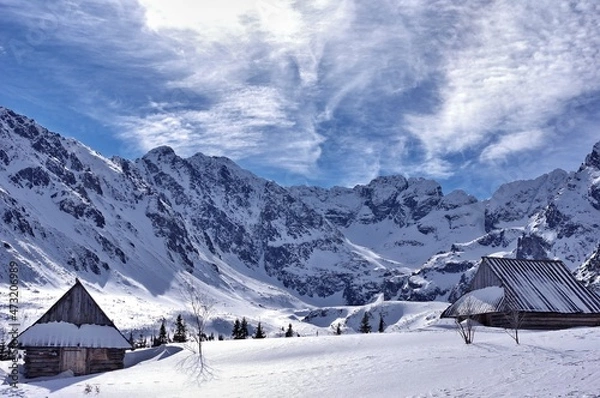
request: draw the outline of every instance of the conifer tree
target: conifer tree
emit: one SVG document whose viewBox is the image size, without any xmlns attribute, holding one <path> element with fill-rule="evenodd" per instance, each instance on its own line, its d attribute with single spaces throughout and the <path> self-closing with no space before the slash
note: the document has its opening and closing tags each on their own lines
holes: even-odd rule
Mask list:
<svg viewBox="0 0 600 398">
<path fill-rule="evenodd" d="M 159 330 L 159 334 L 158 338 L 155 338 L 153 346 L 157 346 L 168 343 L 168 338 L 165 325 L 165 320 L 163 319 Z"/>
<path fill-rule="evenodd" d="M 291 322 L 288 326 L 288 328 L 285 334 L 285 337 L 292 337 L 294 336 L 294 332 L 292 328 L 292 326 Z"/>
<path fill-rule="evenodd" d="M 262 328 L 261 322 L 259 322 L 257 326 L 257 328 L 253 337 L 256 339 L 261 339 L 266 337 L 266 335 Z"/>
<path fill-rule="evenodd" d="M 367 312 L 365 312 L 363 318 L 362 318 L 359 330 L 362 333 L 370 333 L 372 329 L 371 328 L 369 321 L 369 313 Z"/>
<path fill-rule="evenodd" d="M 338 322 L 335 332 L 336 335 L 341 335 L 342 333 L 340 322 L 339 324 Z"/>
<path fill-rule="evenodd" d="M 136 348 L 135 345 L 135 341 L 133 337 L 132 331 L 130 331 L 128 339 L 128 341 L 131 345 L 133 350 L 134 349 Z"/>
<path fill-rule="evenodd" d="M 385 329 L 385 325 L 383 317 L 381 313 L 380 312 L 379 322 L 378 331 L 379 333 L 383 333 Z"/>
<path fill-rule="evenodd" d="M 245 339 L 249 337 L 248 325 L 247 321 L 245 317 L 243 317 L 240 326 L 240 339 Z"/>
<path fill-rule="evenodd" d="M 181 314 L 179 314 L 176 319 L 175 327 L 175 331 L 173 335 L 173 342 L 178 343 L 182 343 L 187 342 L 187 329 L 185 324 L 182 319 Z"/>
<path fill-rule="evenodd" d="M 232 335 L 233 339 L 241 339 L 241 323 L 239 319 L 236 319 L 233 326 Z"/>
</svg>

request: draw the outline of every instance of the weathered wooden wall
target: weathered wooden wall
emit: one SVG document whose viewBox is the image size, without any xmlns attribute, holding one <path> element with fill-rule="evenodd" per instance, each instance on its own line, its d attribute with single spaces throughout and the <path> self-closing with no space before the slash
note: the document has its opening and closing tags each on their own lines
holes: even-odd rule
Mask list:
<svg viewBox="0 0 600 398">
<path fill-rule="evenodd" d="M 484 260 L 482 261 L 470 285 L 470 290 L 475 290 L 480 289 L 491 286 L 502 286 L 502 282 L 487 265 Z"/>
<path fill-rule="evenodd" d="M 60 322 L 61 321 L 72 323 L 79 326 L 83 324 L 104 325 L 113 325 L 112 322 L 97 304 L 78 280 L 75 285 L 44 314 L 36 323 Z"/>
<path fill-rule="evenodd" d="M 45 376 L 52 376 L 60 373 L 60 348 L 44 348 L 46 347 L 39 348 L 35 347 L 33 348 L 26 348 L 25 353 L 24 365 L 25 371 L 25 376 L 29 378 Z"/>
<path fill-rule="evenodd" d="M 520 323 L 519 329 L 553 330 L 562 329 L 573 327 L 589 327 L 600 326 L 600 314 L 575 314 L 545 313 L 536 312 L 534 313 L 525 313 Z M 494 327 L 513 328 L 509 316 L 503 313 L 493 313 L 487 314 L 479 315 L 477 320 L 484 325 Z"/>
<path fill-rule="evenodd" d="M 105 348 L 101 349 L 89 349 L 88 356 L 88 373 L 96 373 L 122 369 L 124 365 L 125 350 L 121 349 L 116 349 Z"/>
<path fill-rule="evenodd" d="M 66 355 L 71 355 L 78 349 L 70 348 L 28 347 L 25 347 L 25 377 L 32 378 L 44 376 L 52 376 L 68 370 L 65 359 Z M 122 369 L 124 366 L 125 349 L 101 348 L 82 348 L 78 350 L 77 361 L 84 361 L 75 365 L 75 374 L 87 374 L 103 372 Z"/>
</svg>

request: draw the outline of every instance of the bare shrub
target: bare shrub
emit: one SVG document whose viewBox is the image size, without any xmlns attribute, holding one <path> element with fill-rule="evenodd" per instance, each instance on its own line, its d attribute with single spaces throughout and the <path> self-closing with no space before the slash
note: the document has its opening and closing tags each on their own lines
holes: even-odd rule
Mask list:
<svg viewBox="0 0 600 398">
<path fill-rule="evenodd" d="M 473 318 L 476 312 L 476 308 L 475 301 L 472 297 L 466 297 L 464 301 L 461 306 L 461 314 L 455 318 L 455 322 L 457 327 L 457 331 L 465 343 L 466 344 L 470 344 L 473 342 L 476 329 L 478 322 Z"/>
<path fill-rule="evenodd" d="M 203 294 L 190 284 L 185 284 L 181 290 L 181 295 L 183 300 L 188 308 L 191 318 L 189 325 L 190 326 L 189 341 L 183 346 L 191 353 L 178 364 L 180 369 L 191 376 L 198 384 L 212 375 L 212 371 L 208 365 L 204 356 L 202 344 L 206 337 L 205 329 L 207 322 L 211 315 L 214 307 L 214 302 Z"/>
<path fill-rule="evenodd" d="M 509 324 L 510 328 L 505 329 L 505 332 L 515 340 L 516 344 L 520 344 L 519 335 L 519 330 L 520 330 L 525 317 L 525 313 L 517 310 L 512 309 L 505 313 L 505 317 Z"/>
</svg>

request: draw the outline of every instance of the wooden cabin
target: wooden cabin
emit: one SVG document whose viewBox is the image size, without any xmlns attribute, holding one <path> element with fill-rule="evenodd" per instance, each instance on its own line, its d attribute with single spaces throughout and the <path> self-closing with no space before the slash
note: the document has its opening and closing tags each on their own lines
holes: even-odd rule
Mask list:
<svg viewBox="0 0 600 398">
<path fill-rule="evenodd" d="M 549 330 L 581 326 L 600 326 L 600 297 L 577 281 L 561 261 L 513 259 L 492 257 L 483 257 L 466 293 L 442 313 L 441 318 L 473 319 L 484 325 L 504 328 L 541 329 Z M 518 319 L 518 325 L 514 324 Z"/>
<path fill-rule="evenodd" d="M 130 344 L 91 296 L 78 279 L 73 286 L 37 321 L 18 336 L 17 340 L 19 345 L 25 352 L 25 377 L 30 378 L 55 375 L 70 370 L 76 375 L 81 375 L 109 371 L 123 368 L 125 351 L 132 348 Z"/>
</svg>

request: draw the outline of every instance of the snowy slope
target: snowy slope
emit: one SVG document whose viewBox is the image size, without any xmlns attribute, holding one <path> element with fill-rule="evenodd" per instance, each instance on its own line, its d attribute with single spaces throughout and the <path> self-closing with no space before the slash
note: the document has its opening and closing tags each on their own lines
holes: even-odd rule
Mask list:
<svg viewBox="0 0 600 398">
<path fill-rule="evenodd" d="M 114 397 L 252 397 L 343 397 L 347 396 L 378 397 L 597 397 L 600 390 L 600 366 L 597 356 L 600 335 L 595 328 L 581 328 L 552 332 L 520 332 L 522 344 L 518 345 L 501 329 L 477 329 L 473 345 L 464 345 L 452 328 L 434 326 L 411 332 L 361 335 L 355 334 L 336 336 L 326 335 L 298 338 L 269 338 L 262 340 L 207 342 L 203 350 L 211 373 L 199 381 L 186 371 L 185 365 L 189 352 L 175 345 L 127 353 L 127 368 L 102 374 L 28 381 L 20 384 L 18 396 L 39 397 L 107 396 Z M 7 396 L 10 387 L 0 385 L 0 394 Z M 86 388 L 92 389 L 85 395 Z M 4 362 L 2 368 L 8 370 Z"/>
</svg>

